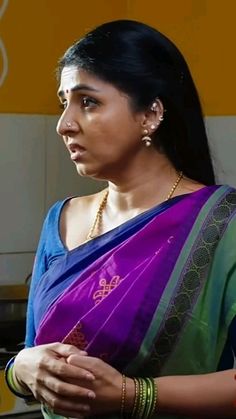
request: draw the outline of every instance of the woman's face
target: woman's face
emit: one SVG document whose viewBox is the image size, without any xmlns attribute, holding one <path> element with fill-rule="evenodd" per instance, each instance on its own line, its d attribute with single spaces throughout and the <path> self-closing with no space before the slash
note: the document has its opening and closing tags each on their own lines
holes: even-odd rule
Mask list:
<svg viewBox="0 0 236 419">
<path fill-rule="evenodd" d="M 115 177 L 129 165 L 138 153 L 142 153 L 145 148 L 141 141 L 143 128 L 142 123 L 144 116 L 143 112 L 135 113 L 131 110 L 129 99 L 124 93 L 120 91 L 112 85 L 83 70 L 73 67 L 65 67 L 62 71 L 58 95 L 63 106 L 63 112 L 58 122 L 57 131 L 63 138 L 72 160 L 76 165 L 78 173 L 82 175 L 89 176 L 99 179 L 111 179 Z"/>
</svg>

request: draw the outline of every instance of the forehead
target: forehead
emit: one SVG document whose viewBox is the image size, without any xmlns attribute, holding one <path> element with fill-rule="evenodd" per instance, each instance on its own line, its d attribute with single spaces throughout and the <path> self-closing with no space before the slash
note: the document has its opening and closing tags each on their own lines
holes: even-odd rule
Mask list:
<svg viewBox="0 0 236 419">
<path fill-rule="evenodd" d="M 112 85 L 101 80 L 94 75 L 84 70 L 78 68 L 74 66 L 64 67 L 61 73 L 59 90 L 58 88 L 59 95 L 67 93 L 71 91 L 76 87 L 82 86 L 86 86 L 93 90 L 100 91 L 104 91 L 104 89 L 116 89 Z"/>
<path fill-rule="evenodd" d="M 60 87 L 64 90 L 65 85 L 68 88 L 72 87 L 79 82 L 81 81 L 79 80 L 89 77 L 88 73 L 83 70 L 79 69 L 78 68 L 74 66 L 69 66 L 71 67 L 64 67 L 61 73 L 60 82 Z"/>
</svg>

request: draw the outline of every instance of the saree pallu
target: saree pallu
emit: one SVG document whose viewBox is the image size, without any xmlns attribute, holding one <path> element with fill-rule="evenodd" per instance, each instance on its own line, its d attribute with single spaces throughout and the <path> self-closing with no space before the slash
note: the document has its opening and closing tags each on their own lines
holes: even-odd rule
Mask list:
<svg viewBox="0 0 236 419">
<path fill-rule="evenodd" d="M 228 329 L 236 313 L 236 247 L 234 242 L 236 235 L 236 190 L 226 186 L 211 186 L 178 198 L 154 208 L 111 231 L 71 251 L 52 265 L 42 278 L 35 291 L 34 301 L 34 313 L 37 330 L 35 345 L 59 341 L 72 344 L 87 351 L 90 356 L 98 357 L 128 375 L 152 376 L 207 373 L 216 371 L 223 350 L 227 339 Z"/>
</svg>

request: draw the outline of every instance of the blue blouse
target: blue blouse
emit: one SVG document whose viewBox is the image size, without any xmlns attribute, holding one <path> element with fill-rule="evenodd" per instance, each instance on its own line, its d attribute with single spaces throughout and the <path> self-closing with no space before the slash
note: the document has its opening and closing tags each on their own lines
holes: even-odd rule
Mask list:
<svg viewBox="0 0 236 419">
<path fill-rule="evenodd" d="M 34 339 L 36 334 L 34 320 L 33 309 L 34 291 L 37 284 L 41 277 L 48 269 L 53 262 L 65 254 L 67 250 L 60 237 L 60 225 L 59 227 L 61 211 L 64 205 L 71 197 L 69 197 L 64 200 L 56 202 L 50 209 L 44 221 L 36 254 L 35 259 L 28 302 L 27 317 L 26 334 L 25 343 L 26 347 L 30 347 L 34 346 Z"/>
</svg>

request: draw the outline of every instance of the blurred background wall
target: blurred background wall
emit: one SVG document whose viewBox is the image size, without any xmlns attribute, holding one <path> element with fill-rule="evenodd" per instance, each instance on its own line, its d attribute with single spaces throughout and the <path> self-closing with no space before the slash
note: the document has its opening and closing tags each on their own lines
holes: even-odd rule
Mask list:
<svg viewBox="0 0 236 419">
<path fill-rule="evenodd" d="M 159 29 L 174 41 L 187 59 L 199 92 L 205 116 L 218 181 L 236 186 L 236 137 L 235 76 L 236 72 L 235 55 L 235 26 L 236 4 L 234 0 L 217 1 L 213 0 L 167 0 L 160 2 L 153 0 L 68 0 L 64 2 L 57 0 L 0 0 L 0 201 L 0 283 L 22 283 L 31 270 L 42 221 L 49 206 L 57 200 L 69 195 L 90 193 L 102 187 L 95 182 L 79 178 L 63 147 L 62 142 L 55 132 L 55 127 L 59 112 L 56 94 L 55 68 L 58 59 L 70 44 L 93 27 L 108 20 L 127 18 L 143 21 Z"/>
</svg>

